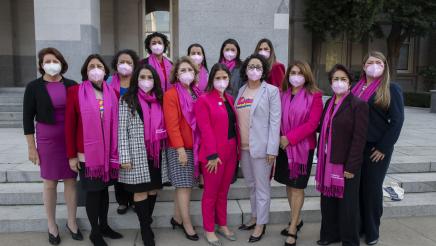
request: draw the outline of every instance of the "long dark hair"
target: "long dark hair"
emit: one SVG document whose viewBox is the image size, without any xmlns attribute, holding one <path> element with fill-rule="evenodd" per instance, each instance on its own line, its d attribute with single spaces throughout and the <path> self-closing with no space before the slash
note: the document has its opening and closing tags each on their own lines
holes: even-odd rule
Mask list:
<svg viewBox="0 0 436 246">
<path fill-rule="evenodd" d="M 207 85 L 205 91 L 208 92 L 212 91 L 214 88 L 214 84 L 213 86 L 215 74 L 219 71 L 223 71 L 226 72 L 229 78 L 229 82 L 230 81 L 231 75 L 231 74 L 226 65 L 219 63 L 215 63 L 211 69 L 209 76 Z M 230 87 L 230 83 L 229 84 L 226 89 L 226 90 Z"/>
<path fill-rule="evenodd" d="M 154 83 L 151 92 L 155 94 L 157 100 L 162 106 L 163 98 L 163 92 L 161 86 L 161 82 L 158 74 L 152 66 L 148 64 L 142 64 L 137 67 L 132 75 L 129 88 L 122 98 L 123 101 L 125 101 L 131 110 L 133 115 L 135 111 L 139 104 L 137 94 L 139 89 L 138 82 L 138 78 L 141 70 L 145 69 L 150 71 L 152 75 Z"/>
<path fill-rule="evenodd" d="M 187 52 L 187 56 L 191 55 L 190 54 L 191 49 L 195 47 L 196 47 L 200 48 L 203 54 L 203 59 L 202 63 L 203 67 L 205 67 L 206 70 L 209 71 L 208 68 L 206 58 L 206 56 L 203 46 L 197 43 L 193 43 L 195 44 L 192 44 L 188 47 Z"/>
<path fill-rule="evenodd" d="M 235 39 L 228 39 L 224 41 L 221 47 L 220 52 L 219 61 L 217 62 L 221 62 L 224 58 L 223 52 L 225 47 L 227 44 L 231 44 L 235 45 L 236 49 L 237 49 L 236 60 L 236 67 L 238 67 L 240 66 L 242 62 L 240 58 L 240 47 L 238 43 Z"/>
<path fill-rule="evenodd" d="M 81 71 L 82 81 L 84 81 L 88 80 L 88 76 L 87 71 L 88 65 L 92 59 L 96 59 L 100 61 L 103 64 L 105 72 L 104 81 L 105 79 L 106 81 L 110 74 L 110 71 L 108 66 L 104 61 L 103 57 L 101 55 L 97 54 L 90 54 L 85 60 L 82 66 Z"/>
<path fill-rule="evenodd" d="M 259 51 L 260 46 L 264 43 L 265 43 L 269 46 L 270 50 L 270 56 L 267 60 L 268 64 L 269 64 L 268 69 L 270 71 L 273 64 L 277 62 L 275 51 L 272 43 L 269 39 L 265 38 L 264 38 L 260 40 L 259 40 L 256 46 L 254 53 L 258 53 Z"/>
</svg>

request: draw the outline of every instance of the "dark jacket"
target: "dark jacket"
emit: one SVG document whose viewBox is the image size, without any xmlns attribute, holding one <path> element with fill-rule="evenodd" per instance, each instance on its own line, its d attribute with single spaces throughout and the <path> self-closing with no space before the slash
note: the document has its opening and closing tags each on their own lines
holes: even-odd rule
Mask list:
<svg viewBox="0 0 436 246">
<path fill-rule="evenodd" d="M 42 77 L 41 77 L 27 84 L 24 95 L 23 104 L 23 122 L 24 134 L 26 135 L 35 133 L 34 124 L 34 119 L 38 122 L 49 124 L 55 124 L 54 113 L 54 108 L 52 104 L 51 99 L 45 86 L 45 82 Z M 74 81 L 64 78 L 61 80 L 66 88 L 76 84 Z"/>
<path fill-rule="evenodd" d="M 363 153 L 367 137 L 368 117 L 368 104 L 356 97 L 350 93 L 344 100 L 337 112 L 332 121 L 331 153 L 330 158 L 331 156 L 330 163 L 340 163 L 345 165 L 343 170 L 354 174 L 359 170 L 363 162 Z M 332 99 L 330 98 L 326 103 L 320 123 L 322 126 L 329 103 Z"/>
<path fill-rule="evenodd" d="M 389 153 L 398 139 L 404 122 L 404 102 L 401 88 L 396 83 L 390 83 L 390 89 L 391 99 L 389 108 L 386 110 L 381 109 L 374 104 L 375 98 L 375 94 L 368 100 L 369 109 L 369 121 L 367 142 L 383 153 Z"/>
</svg>

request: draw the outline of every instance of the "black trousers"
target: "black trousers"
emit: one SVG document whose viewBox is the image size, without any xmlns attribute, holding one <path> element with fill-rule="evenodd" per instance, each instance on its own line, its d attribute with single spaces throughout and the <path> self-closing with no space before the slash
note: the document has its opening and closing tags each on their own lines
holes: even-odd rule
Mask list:
<svg viewBox="0 0 436 246">
<path fill-rule="evenodd" d="M 126 205 L 124 206 L 132 205 L 133 203 L 133 193 L 129 192 L 125 190 L 122 183 L 116 182 L 114 186 L 115 192 L 115 196 L 116 200 L 119 205 Z"/>
<path fill-rule="evenodd" d="M 382 188 L 384 179 L 391 160 L 391 158 L 393 151 L 393 146 L 385 155 L 385 159 L 376 163 L 370 160 L 370 156 L 372 152 L 373 145 L 368 143 L 365 148 L 364 153 L 364 162 L 362 168 L 360 191 L 360 213 L 362 225 L 361 231 L 365 236 L 366 242 L 370 242 L 379 239 L 379 231 L 380 221 L 383 211 L 383 192 Z"/>
<path fill-rule="evenodd" d="M 335 241 L 339 240 L 342 241 L 342 245 L 359 245 L 360 241 L 359 234 L 359 227 L 360 223 L 359 218 L 359 197 L 360 175 L 358 171 L 352 179 L 345 179 L 344 192 L 343 198 L 334 198 L 321 195 L 321 212 L 322 216 L 320 238 L 323 241 Z"/>
</svg>

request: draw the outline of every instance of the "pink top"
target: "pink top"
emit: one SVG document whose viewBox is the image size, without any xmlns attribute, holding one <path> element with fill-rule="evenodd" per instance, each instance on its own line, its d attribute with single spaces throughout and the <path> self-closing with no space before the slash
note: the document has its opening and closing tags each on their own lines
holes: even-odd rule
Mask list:
<svg viewBox="0 0 436 246">
<path fill-rule="evenodd" d="M 199 152 L 199 161 L 202 163 L 208 163 L 207 157 L 216 154 L 220 156 L 227 151 L 223 151 L 228 145 L 228 132 L 229 128 L 228 121 L 228 115 L 226 107 L 223 100 L 217 91 L 213 90 L 200 96 L 195 105 L 195 116 L 197 121 L 197 125 L 200 129 L 201 141 Z M 234 111 L 233 103 L 233 99 L 229 94 L 224 95 Z M 234 123 L 237 131 L 238 131 L 237 122 Z"/>
<path fill-rule="evenodd" d="M 323 106 L 322 98 L 322 94 L 323 93 L 319 92 L 314 94 L 312 105 L 311 107 L 308 121 L 302 124 L 298 127 L 290 131 L 285 134 L 287 138 L 291 145 L 294 145 L 306 138 L 309 138 L 310 149 L 315 149 L 316 145 L 316 129 L 318 128 L 319 124 L 322 114 Z"/>
</svg>

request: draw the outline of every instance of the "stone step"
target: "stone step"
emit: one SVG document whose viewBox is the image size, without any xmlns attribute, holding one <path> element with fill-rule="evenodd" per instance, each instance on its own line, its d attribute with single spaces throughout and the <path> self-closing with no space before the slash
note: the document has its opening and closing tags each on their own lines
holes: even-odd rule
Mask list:
<svg viewBox="0 0 436 246">
<path fill-rule="evenodd" d="M 0 94 L 8 94 L 6 95 L 13 94 L 19 94 L 23 95 L 25 90 L 25 87 L 0 87 Z"/>
<path fill-rule="evenodd" d="M 0 112 L 22 112 L 23 108 L 23 105 L 20 103 L 3 103 L 1 104 L 0 105 Z"/>
<path fill-rule="evenodd" d="M 0 210 L 0 233 L 31 231 L 36 231 L 45 232 L 47 228 L 45 211 L 43 205 L 25 205 L 21 206 L 2 206 Z M 384 218 L 389 218 L 415 216 L 429 216 L 436 215 L 436 193 L 435 192 L 423 193 L 407 194 L 403 201 L 395 202 L 384 202 Z M 228 226 L 235 226 L 249 219 L 251 215 L 250 200 L 228 200 Z M 116 212 L 116 205 L 111 203 L 109 211 L 109 223 L 115 229 L 135 229 L 139 227 L 136 215 L 131 209 L 126 215 L 118 215 Z M 270 211 L 270 224 L 287 224 L 289 220 L 289 207 L 287 199 L 272 199 Z M 173 212 L 173 202 L 157 202 L 153 218 L 153 227 L 170 227 L 170 222 Z M 302 211 L 302 219 L 307 222 L 319 222 L 321 218 L 320 213 L 320 205 L 319 198 L 315 197 L 306 198 Z M 201 202 L 197 201 L 193 201 L 190 208 L 191 216 L 194 226 L 202 226 L 201 206 Z M 86 216 L 86 212 L 84 207 L 79 207 L 77 213 L 78 222 L 80 227 L 85 230 L 90 230 L 89 223 Z M 57 206 L 57 224 L 61 226 L 61 230 L 66 229 L 62 226 L 66 224 L 67 212 L 65 204 Z"/>
<path fill-rule="evenodd" d="M 22 128 L 22 120 L 18 120 L 2 121 L 0 119 L 0 128 Z"/>
<path fill-rule="evenodd" d="M 23 117 L 23 113 L 21 112 L 0 112 L 0 121 L 22 121 Z"/>
<path fill-rule="evenodd" d="M 43 204 L 42 197 L 43 184 L 39 182 L 33 183 L 0 183 L 0 205 L 36 205 Z M 436 172 L 431 173 L 417 173 L 395 174 L 388 174 L 385 180 L 386 185 L 392 182 L 398 183 L 407 193 L 436 192 Z M 236 200 L 249 199 L 249 189 L 246 185 L 244 180 L 239 177 L 235 183 L 231 185 L 228 197 L 231 200 Z M 286 198 L 286 191 L 285 186 L 273 180 L 271 181 L 271 198 Z M 165 187 L 159 192 L 158 201 L 173 201 L 174 191 L 174 187 Z M 308 186 L 305 190 L 306 197 L 318 197 L 319 195 L 315 188 L 315 183 L 314 176 L 310 176 Z M 191 196 L 191 200 L 196 201 L 200 201 L 202 196 L 203 189 L 194 188 Z M 58 184 L 58 204 L 64 204 L 63 182 Z M 110 187 L 110 201 L 115 203 L 113 187 Z"/>
<path fill-rule="evenodd" d="M 23 95 L 21 94 L 1 94 L 0 92 L 0 104 L 7 103 L 18 103 L 22 104 L 23 102 Z"/>
</svg>

